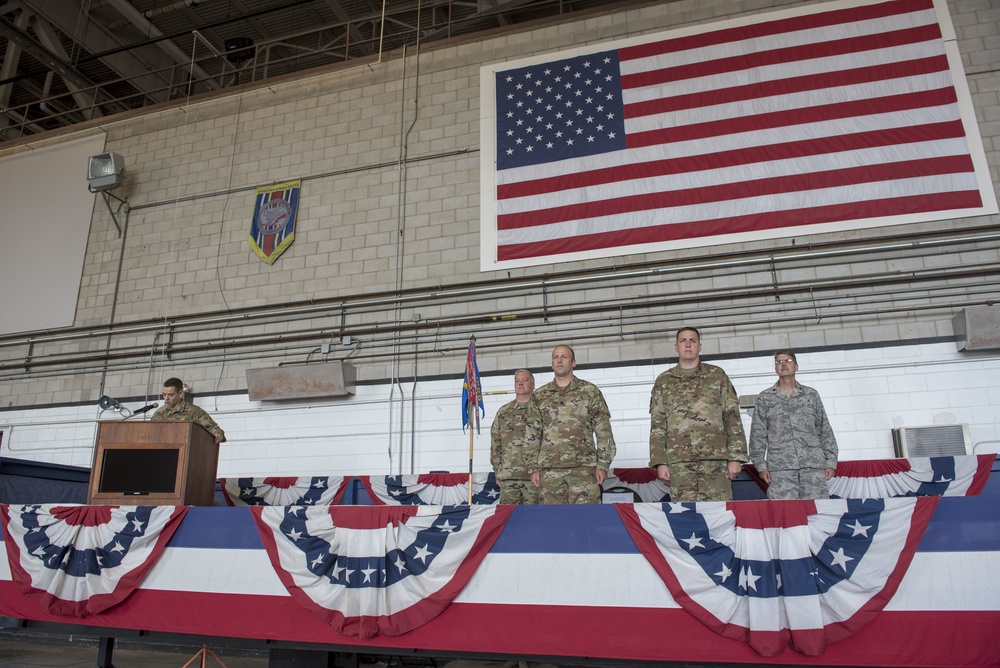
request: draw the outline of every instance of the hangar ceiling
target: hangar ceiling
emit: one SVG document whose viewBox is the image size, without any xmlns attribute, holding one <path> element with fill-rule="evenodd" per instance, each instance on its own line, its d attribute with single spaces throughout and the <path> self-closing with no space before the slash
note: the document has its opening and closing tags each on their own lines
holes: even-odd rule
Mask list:
<svg viewBox="0 0 1000 668">
<path fill-rule="evenodd" d="M 609 11 L 636 4 L 636 0 L 386 0 L 317 0 L 16 0 L 0 3 L 0 143 L 152 105 L 361 58 L 420 43 L 516 28 L 533 22 L 565 19 L 582 12 Z"/>
</svg>

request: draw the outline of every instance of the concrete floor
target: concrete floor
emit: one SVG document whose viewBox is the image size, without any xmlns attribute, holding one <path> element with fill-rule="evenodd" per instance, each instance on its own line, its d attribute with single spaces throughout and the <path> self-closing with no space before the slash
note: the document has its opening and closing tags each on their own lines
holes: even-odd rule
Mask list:
<svg viewBox="0 0 1000 668">
<path fill-rule="evenodd" d="M 225 646 L 209 647 L 223 663 L 218 663 L 210 654 L 206 654 L 204 665 L 198 653 L 203 646 L 183 641 L 174 642 L 121 638 L 116 641 L 112 654 L 113 668 L 184 668 L 218 668 L 223 665 L 227 668 L 286 668 L 291 666 L 307 668 L 317 665 L 314 657 L 294 656 L 294 650 L 277 649 L 278 655 L 271 657 L 268 650 L 251 647 Z M 58 635 L 21 629 L 13 630 L 0 629 L 0 668 L 95 668 L 99 657 L 98 640 L 93 637 Z M 412 657 L 406 661 L 397 661 L 392 657 L 367 657 L 358 657 L 360 668 L 400 668 L 406 666 L 436 666 L 440 668 L 559 668 L 547 663 L 458 659 L 423 659 Z M 337 665 L 353 665 L 346 656 L 338 655 Z M 602 668 L 599 664 L 589 663 L 588 668 Z M 563 668 L 570 668 L 569 664 L 563 664 Z"/>
<path fill-rule="evenodd" d="M 7 668 L 96 668 L 98 657 L 97 643 L 92 639 L 82 639 L 74 642 L 71 638 L 55 640 L 41 636 L 24 636 L 20 634 L 0 633 L 0 666 Z M 137 646 L 132 643 L 118 643 L 112 654 L 114 668 L 181 668 L 199 652 L 201 646 Z M 227 668 L 268 668 L 268 658 L 266 652 L 250 655 L 243 651 L 221 648 L 212 648 Z M 208 654 L 205 666 L 216 667 L 220 665 Z M 200 658 L 190 663 L 189 668 L 199 668 L 202 664 Z"/>
</svg>

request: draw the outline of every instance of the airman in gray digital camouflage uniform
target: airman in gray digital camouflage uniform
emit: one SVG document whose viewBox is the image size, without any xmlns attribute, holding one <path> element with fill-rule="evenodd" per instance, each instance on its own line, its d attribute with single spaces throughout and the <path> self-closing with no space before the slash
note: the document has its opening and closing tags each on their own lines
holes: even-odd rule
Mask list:
<svg viewBox="0 0 1000 668">
<path fill-rule="evenodd" d="M 501 493 L 500 502 L 512 504 L 538 504 L 538 488 L 531 481 L 531 473 L 537 471 L 538 458 L 542 435 L 542 416 L 537 404 L 532 397 L 535 385 L 532 373 L 522 368 L 514 373 L 515 399 L 501 407 L 497 412 L 491 428 L 491 461 Z"/>
<path fill-rule="evenodd" d="M 563 503 L 596 503 L 600 498 L 600 486 L 605 480 L 616 450 L 610 422 L 610 412 L 602 393 L 594 384 L 575 377 L 573 373 L 576 363 L 574 351 L 569 346 L 559 345 L 552 352 L 552 367 L 556 377 L 533 394 L 541 410 L 543 422 L 543 438 L 538 463 L 539 471 L 532 474 L 532 481 L 539 485 L 542 503 L 550 504 Z"/>
<path fill-rule="evenodd" d="M 798 369 L 795 354 L 788 350 L 782 350 L 774 354 L 778 382 L 757 396 L 752 419 L 749 448 L 750 457 L 762 477 L 769 485 L 767 492 L 769 499 L 812 499 L 829 497 L 828 481 L 834 474 L 837 465 L 838 445 L 818 392 L 797 382 L 794 377 Z"/>
<path fill-rule="evenodd" d="M 678 365 L 658 375 L 651 392 L 650 466 L 656 470 L 658 478 L 671 486 L 671 502 L 722 501 L 732 499 L 731 481 L 739 475 L 746 457 L 746 441 L 739 410 L 738 397 L 730 380 L 721 368 L 700 362 L 701 342 L 697 329 L 685 327 L 677 332 L 675 348 L 678 354 Z"/>
</svg>

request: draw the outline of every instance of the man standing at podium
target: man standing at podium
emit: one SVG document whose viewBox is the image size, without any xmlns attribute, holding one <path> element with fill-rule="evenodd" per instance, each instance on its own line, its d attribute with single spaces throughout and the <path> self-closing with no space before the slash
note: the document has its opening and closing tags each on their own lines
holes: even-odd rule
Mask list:
<svg viewBox="0 0 1000 668">
<path fill-rule="evenodd" d="M 217 445 L 226 441 L 225 433 L 213 419 L 201 408 L 184 400 L 184 386 L 181 380 L 177 378 L 169 378 L 164 382 L 162 396 L 165 404 L 153 414 L 151 421 L 189 421 L 200 425 L 213 435 Z"/>
</svg>

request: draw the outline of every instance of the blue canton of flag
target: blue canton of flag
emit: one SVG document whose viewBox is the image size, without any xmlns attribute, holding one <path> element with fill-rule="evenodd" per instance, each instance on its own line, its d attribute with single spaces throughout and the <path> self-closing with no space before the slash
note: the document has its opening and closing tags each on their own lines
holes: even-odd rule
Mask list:
<svg viewBox="0 0 1000 668">
<path fill-rule="evenodd" d="M 496 73 L 497 115 L 497 168 L 503 169 L 591 155 L 624 149 L 626 140 L 618 56 L 617 51 L 607 51 Z"/>
</svg>

